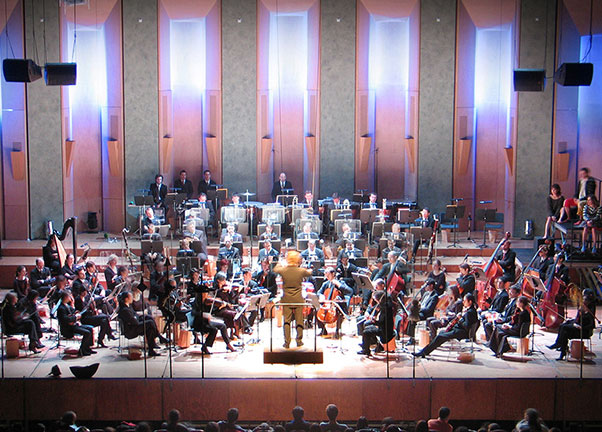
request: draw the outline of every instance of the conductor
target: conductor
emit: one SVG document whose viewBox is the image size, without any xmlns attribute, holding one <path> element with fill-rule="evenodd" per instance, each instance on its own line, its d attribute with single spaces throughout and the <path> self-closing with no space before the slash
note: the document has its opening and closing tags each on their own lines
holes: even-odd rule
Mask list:
<svg viewBox="0 0 602 432">
<path fill-rule="evenodd" d="M 304 300 L 302 294 L 302 282 L 305 277 L 311 277 L 311 270 L 300 267 L 302 259 L 300 253 L 296 251 L 289 251 L 286 258 L 287 265 L 283 266 L 280 262 L 274 267 L 273 271 L 281 276 L 283 280 L 283 289 L 284 293 L 281 302 L 285 304 L 298 303 L 298 305 L 283 306 L 284 325 L 283 325 L 285 341 L 283 347 L 289 349 L 291 338 L 291 324 L 294 319 L 296 326 L 296 343 L 298 348 L 303 345 L 302 339 L 303 335 L 303 306 Z"/>
</svg>

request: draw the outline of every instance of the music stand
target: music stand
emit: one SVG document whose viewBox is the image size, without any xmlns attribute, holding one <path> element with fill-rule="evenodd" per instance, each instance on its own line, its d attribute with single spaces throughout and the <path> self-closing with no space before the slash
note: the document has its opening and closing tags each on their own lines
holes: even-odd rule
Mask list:
<svg viewBox="0 0 602 432">
<path fill-rule="evenodd" d="M 495 220 L 496 209 L 476 209 L 476 219 L 484 222 L 483 231 L 483 243 L 477 246 L 478 248 L 483 249 L 489 247 L 486 243 L 486 227 L 487 221 Z"/>
<path fill-rule="evenodd" d="M 189 256 L 185 257 L 176 257 L 176 269 L 183 275 L 189 275 L 192 268 L 200 268 L 200 260 L 198 256 Z"/>
<path fill-rule="evenodd" d="M 465 210 L 465 206 L 451 205 L 446 206 L 445 218 L 448 220 L 452 219 L 454 224 L 453 233 L 454 233 L 453 238 L 453 242 L 450 246 L 449 244 L 448 247 L 456 247 L 461 248 L 457 241 L 457 232 L 459 228 L 458 219 L 464 217 Z"/>
<path fill-rule="evenodd" d="M 294 195 L 290 195 L 286 194 L 287 195 L 277 195 L 276 200 L 277 203 L 279 203 L 284 206 L 291 206 L 293 202 L 293 200 L 298 196 Z"/>
<path fill-rule="evenodd" d="M 353 280 L 355 281 L 356 285 L 356 287 L 360 290 L 364 289 L 368 289 L 372 291 L 374 290 L 374 287 L 371 280 L 370 280 L 369 276 L 361 273 L 357 273 L 355 272 L 356 273 L 352 273 Z"/>
<path fill-rule="evenodd" d="M 252 339 L 248 342 L 251 344 L 258 344 L 261 340 L 259 336 L 259 325 L 260 321 L 259 317 L 259 313 L 267 304 L 269 299 L 270 293 L 259 294 L 251 296 L 247 304 L 247 311 L 251 312 L 256 311 L 258 312 L 257 316 L 255 320 L 257 329 L 256 335 L 255 339 Z"/>
<path fill-rule="evenodd" d="M 152 195 L 138 195 L 134 196 L 134 202 L 136 206 L 149 207 L 154 205 L 154 199 Z"/>
<path fill-rule="evenodd" d="M 144 255 L 152 252 L 159 253 L 163 253 L 163 241 L 161 240 L 141 240 L 141 254 Z"/>
</svg>

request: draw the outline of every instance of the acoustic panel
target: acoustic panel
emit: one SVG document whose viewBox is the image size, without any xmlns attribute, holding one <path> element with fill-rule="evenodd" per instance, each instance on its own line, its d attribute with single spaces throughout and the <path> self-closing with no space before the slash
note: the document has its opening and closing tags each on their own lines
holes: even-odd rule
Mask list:
<svg viewBox="0 0 602 432">
<path fill-rule="evenodd" d="M 216 136 L 210 136 L 205 139 L 208 158 L 208 162 L 209 168 L 212 172 L 218 171 L 218 153 L 219 155 L 218 146 L 218 141 Z"/>
<path fill-rule="evenodd" d="M 567 181 L 569 176 L 570 160 L 570 153 L 565 152 L 563 153 L 557 153 L 556 156 L 556 167 L 555 165 L 556 170 L 555 181 Z"/>
<path fill-rule="evenodd" d="M 511 175 L 513 174 L 514 156 L 514 148 L 512 147 L 505 147 L 504 150 L 506 165 Z"/>
<path fill-rule="evenodd" d="M 468 170 L 472 140 L 468 139 L 460 139 L 457 144 L 456 164 L 456 170 L 458 174 L 462 175 L 466 175 L 468 172 Z"/>
<path fill-rule="evenodd" d="M 72 140 L 65 140 L 65 159 L 64 163 L 65 167 L 65 177 L 69 177 L 71 172 L 73 161 L 75 150 L 76 141 Z"/>
<path fill-rule="evenodd" d="M 165 137 L 162 139 L 161 166 L 161 172 L 168 172 L 171 166 L 172 158 L 173 154 L 172 150 L 173 146 L 173 137 Z"/>
<path fill-rule="evenodd" d="M 371 147 L 371 137 L 360 137 L 359 142 L 358 161 L 359 168 L 358 166 L 360 172 L 367 172 L 369 168 L 369 164 Z"/>
<path fill-rule="evenodd" d="M 272 138 L 261 138 L 261 172 L 266 174 L 269 170 L 269 164 L 271 156 L 272 150 Z"/>
<path fill-rule="evenodd" d="M 12 176 L 15 181 L 21 181 L 25 180 L 25 153 L 21 150 L 14 150 L 10 152 L 11 163 Z"/>
<path fill-rule="evenodd" d="M 311 172 L 313 173 L 315 165 L 316 159 L 316 136 L 306 136 L 305 139 L 305 143 L 308 162 L 308 166 Z"/>
<path fill-rule="evenodd" d="M 412 174 L 416 171 L 416 162 L 417 146 L 415 138 L 405 138 L 404 141 L 405 148 L 409 169 Z"/>
<path fill-rule="evenodd" d="M 107 145 L 109 160 L 109 169 L 110 175 L 116 177 L 120 176 L 122 169 L 122 165 L 121 150 L 122 148 L 120 140 L 108 140 Z"/>
</svg>

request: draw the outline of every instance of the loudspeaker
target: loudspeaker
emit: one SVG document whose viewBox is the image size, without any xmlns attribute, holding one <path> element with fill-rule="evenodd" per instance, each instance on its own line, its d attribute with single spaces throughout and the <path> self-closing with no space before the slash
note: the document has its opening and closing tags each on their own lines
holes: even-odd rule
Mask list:
<svg viewBox="0 0 602 432">
<path fill-rule="evenodd" d="M 45 79 L 47 85 L 76 85 L 76 63 L 46 63 L 45 68 Z"/>
<path fill-rule="evenodd" d="M 515 69 L 514 72 L 514 91 L 543 91 L 545 87 L 545 70 L 541 69 Z"/>
<path fill-rule="evenodd" d="M 554 80 L 559 84 L 563 86 L 587 86 L 591 85 L 593 74 L 593 63 L 563 63 L 554 74 Z"/>
<path fill-rule="evenodd" d="M 41 67 L 30 59 L 4 59 L 3 64 L 3 71 L 6 82 L 32 82 L 42 77 Z"/>
</svg>

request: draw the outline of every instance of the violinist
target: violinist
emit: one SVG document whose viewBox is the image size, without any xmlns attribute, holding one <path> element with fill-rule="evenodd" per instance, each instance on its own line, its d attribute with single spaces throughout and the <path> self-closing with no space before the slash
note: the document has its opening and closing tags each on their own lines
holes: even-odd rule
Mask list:
<svg viewBox="0 0 602 432">
<path fill-rule="evenodd" d="M 591 337 L 595 328 L 595 322 L 596 304 L 594 292 L 589 288 L 583 290 L 583 302 L 574 319 L 568 320 L 561 324 L 558 330 L 558 335 L 554 343 L 547 348 L 554 349 L 560 351 L 560 356 L 556 359 L 559 361 L 564 359 L 567 353 L 568 341 L 571 339 L 576 339 L 580 338 L 587 339 Z"/>
<path fill-rule="evenodd" d="M 50 291 L 52 283 L 54 282 L 51 275 L 50 269 L 44 265 L 44 260 L 41 258 L 36 258 L 36 263 L 35 267 L 31 270 L 30 275 L 30 282 L 31 288 L 38 291 L 39 295 L 44 296 Z"/>
<path fill-rule="evenodd" d="M 192 268 L 189 275 L 190 280 L 188 281 L 187 288 L 187 294 L 189 298 L 194 298 L 202 291 L 203 287 L 200 270 L 196 268 Z"/>
<path fill-rule="evenodd" d="M 501 250 L 495 258 L 498 262 L 503 271 L 503 275 L 499 279 L 498 284 L 502 284 L 506 287 L 506 284 L 513 283 L 516 279 L 515 271 L 516 267 L 516 254 L 511 248 L 511 240 L 506 240 L 503 245 Z"/>
<path fill-rule="evenodd" d="M 489 347 L 494 353 L 495 357 L 501 357 L 506 352 L 510 350 L 510 346 L 506 339 L 509 337 L 524 337 L 528 334 L 531 321 L 531 315 L 529 309 L 529 299 L 524 296 L 520 296 L 516 303 L 516 309 L 514 315 L 509 323 L 495 325 L 496 326 L 489 341 Z"/>
<path fill-rule="evenodd" d="M 345 248 L 340 251 L 337 258 L 337 262 L 340 264 L 343 257 L 349 258 L 349 260 L 354 260 L 363 256 L 362 251 L 354 246 L 354 242 L 351 240 L 345 240 Z"/>
<path fill-rule="evenodd" d="M 15 294 L 9 292 L 6 295 L 0 310 L 2 310 L 2 324 L 5 335 L 26 334 L 29 338 L 29 350 L 34 353 L 38 353 L 37 349 L 43 347 L 40 341 L 34 322 L 23 314 L 18 311 L 17 306 L 17 298 Z"/>
<path fill-rule="evenodd" d="M 280 261 L 274 268 L 274 272 L 281 276 L 283 283 L 283 294 L 281 302 L 289 305 L 283 306 L 283 314 L 284 322 L 283 326 L 284 336 L 284 348 L 289 348 L 291 340 L 291 326 L 293 321 L 295 321 L 296 329 L 296 341 L 297 347 L 303 346 L 302 338 L 304 325 L 303 316 L 303 309 L 304 300 L 302 294 L 302 283 L 303 279 L 311 276 L 311 271 L 300 267 L 301 263 L 301 255 L 296 251 L 288 251 L 286 259 L 286 267 Z M 300 304 L 298 306 L 293 304 Z"/>
<path fill-rule="evenodd" d="M 226 275 L 222 272 L 218 272 L 215 277 L 214 281 L 216 290 L 214 298 L 210 299 L 213 303 L 212 315 L 221 318 L 228 329 L 230 329 L 230 339 L 238 338 L 235 335 L 238 331 L 240 327 L 240 318 L 236 323 L 234 319 L 237 313 L 235 304 L 233 297 L 232 286 L 227 283 Z"/>
<path fill-rule="evenodd" d="M 98 275 L 98 271 L 96 265 L 93 261 L 87 261 L 84 266 L 85 270 L 85 277 L 91 287 L 95 287 L 95 291 L 94 294 L 100 293 L 104 294 L 104 289 L 99 282 Z"/>
<path fill-rule="evenodd" d="M 433 317 L 439 298 L 439 296 L 435 290 L 435 280 L 429 278 L 424 283 L 425 292 L 420 301 L 419 306 L 419 320 L 424 320 Z M 415 343 L 415 330 L 417 325 L 417 321 L 410 319 L 408 325 L 407 334 L 410 337 L 406 345 L 411 345 Z"/>
<path fill-rule="evenodd" d="M 395 254 L 399 256 L 402 252 L 400 248 L 396 246 L 396 240 L 392 238 L 388 238 L 387 241 L 387 247 L 383 250 L 381 254 L 382 258 L 386 260 L 389 253 L 390 252 L 394 252 Z"/>
<path fill-rule="evenodd" d="M 274 262 L 278 261 L 279 252 L 273 248 L 270 240 L 263 241 L 264 247 L 259 250 L 258 257 L 258 264 L 266 257 L 270 262 Z"/>
<path fill-rule="evenodd" d="M 459 267 L 460 272 L 460 276 L 456 279 L 457 283 L 457 287 L 461 296 L 463 296 L 469 293 L 473 293 L 475 289 L 476 280 L 474 274 L 472 274 L 470 265 L 466 263 L 462 263 Z"/>
<path fill-rule="evenodd" d="M 444 332 L 439 333 L 429 344 L 420 351 L 412 354 L 415 356 L 424 358 L 444 343 L 452 339 L 462 340 L 468 338 L 470 330 L 478 321 L 478 316 L 475 304 L 476 303 L 475 298 L 471 292 L 463 297 L 463 309 L 462 313 L 452 320 Z"/>
<path fill-rule="evenodd" d="M 45 346 L 39 342 L 43 336 L 42 325 L 43 323 L 40 317 L 38 309 L 38 305 L 39 293 L 33 289 L 28 292 L 27 296 L 23 298 L 18 302 L 17 307 L 21 314 L 23 318 L 31 320 L 34 324 L 38 341 L 36 345 L 37 348 L 42 348 Z"/>
<path fill-rule="evenodd" d="M 66 338 L 73 338 L 76 333 L 82 336 L 82 341 L 80 345 L 79 352 L 79 356 L 87 356 L 97 353 L 91 349 L 93 341 L 93 327 L 88 325 L 83 325 L 80 323 L 81 315 L 74 309 L 74 299 L 69 291 L 61 291 L 61 302 L 58 308 L 57 315 L 61 335 Z"/>
<path fill-rule="evenodd" d="M 434 290 L 438 295 L 442 295 L 445 291 L 447 287 L 445 271 L 441 266 L 441 262 L 439 259 L 435 259 L 432 265 L 432 269 L 427 276 L 427 279 L 432 279 L 435 283 Z"/>
<path fill-rule="evenodd" d="M 325 280 L 318 292 L 320 298 L 320 302 L 329 301 L 335 302 L 338 306 L 336 309 L 336 328 L 334 338 L 339 340 L 341 335 L 340 331 L 342 322 L 344 317 L 343 313 L 347 314 L 347 302 L 346 297 L 353 295 L 353 289 L 346 284 L 345 281 L 335 279 L 335 271 L 331 266 L 325 269 Z M 318 320 L 318 325 L 321 329 L 319 336 L 325 336 L 329 334 L 324 323 Z"/>
<path fill-rule="evenodd" d="M 353 264 L 349 263 L 349 258 L 346 256 L 342 256 L 338 265 L 336 268 L 336 274 L 337 278 L 346 283 L 353 291 L 355 293 L 356 284 L 352 274 L 359 271 L 358 267 Z"/>
<path fill-rule="evenodd" d="M 118 275 L 118 270 L 117 266 L 118 258 L 116 254 L 111 254 L 108 258 L 107 265 L 104 271 L 105 280 L 107 285 L 107 290 L 111 293 L 114 289 L 116 284 L 115 279 Z"/>
<path fill-rule="evenodd" d="M 385 288 L 385 281 L 382 279 L 377 279 L 373 281 L 374 291 L 370 291 L 370 295 L 367 306 L 363 314 L 363 315 L 356 317 L 357 333 L 358 336 L 362 336 L 365 326 L 369 324 L 373 323 L 373 319 L 376 314 L 374 311 L 378 304 L 375 299 L 374 294 L 378 291 L 383 291 Z"/>
<path fill-rule="evenodd" d="M 373 293 L 374 301 L 377 305 L 372 316 L 368 319 L 373 324 L 367 324 L 363 331 L 361 349 L 358 353 L 359 355 L 371 355 L 370 346 L 377 343 L 375 353 L 385 351 L 382 345 L 386 345 L 394 336 L 393 319 L 395 314 L 394 305 L 392 298 L 386 295 L 384 290 L 378 290 Z M 381 340 L 379 344 L 377 338 Z"/>
<path fill-rule="evenodd" d="M 242 278 L 243 276 L 242 285 L 239 290 L 238 303 L 244 306 L 248 300 L 250 296 L 261 294 L 261 290 L 258 284 L 253 280 L 252 276 L 252 272 L 250 268 L 246 267 L 242 269 Z M 254 310 L 249 313 L 248 319 L 248 325 L 252 327 L 254 324 L 258 314 L 258 310 Z"/>
<path fill-rule="evenodd" d="M 155 322 L 153 318 L 149 316 L 138 316 L 131 306 L 133 297 L 131 292 L 122 292 L 119 296 L 119 308 L 118 317 L 123 326 L 124 334 L 126 338 L 131 339 L 140 336 L 145 335 L 148 346 L 148 356 L 153 357 L 161 355 L 154 350 L 158 347 L 156 340 L 158 336 L 160 343 L 168 343 L 167 339 L 160 335 Z"/>
<path fill-rule="evenodd" d="M 304 261 L 310 263 L 319 262 L 320 266 L 324 266 L 325 260 L 324 254 L 322 250 L 316 247 L 316 240 L 313 239 L 308 241 L 308 248 L 301 252 L 301 255 Z"/>
<path fill-rule="evenodd" d="M 261 269 L 253 275 L 253 278 L 257 283 L 259 287 L 265 289 L 270 292 L 270 298 L 276 297 L 277 293 L 277 274 L 270 269 L 270 263 L 268 259 L 261 260 Z"/>
<path fill-rule="evenodd" d="M 540 249 L 537 256 L 534 261 L 531 267 L 538 272 L 540 278 L 545 280 L 549 267 L 553 265 L 553 259 L 549 255 L 549 248 L 544 245 Z"/>
<path fill-rule="evenodd" d="M 449 287 L 447 291 L 449 297 L 447 306 L 443 312 L 438 318 L 434 316 L 426 319 L 426 324 L 430 334 L 431 340 L 435 338 L 438 329 L 447 326 L 452 319 L 462 312 L 462 301 L 457 286 Z"/>
<path fill-rule="evenodd" d="M 517 300 L 521 292 L 521 287 L 518 285 L 512 285 L 508 291 L 508 302 L 499 315 L 482 316 L 481 318 L 485 335 L 487 341 L 489 341 L 496 325 L 505 324 L 510 322 L 515 312 Z"/>
<path fill-rule="evenodd" d="M 13 289 L 16 293 L 19 300 L 23 298 L 27 295 L 30 290 L 29 278 L 27 276 L 27 268 L 23 265 L 19 265 L 16 270 L 15 277 L 13 284 Z"/>
<path fill-rule="evenodd" d="M 109 320 L 109 315 L 102 313 L 98 313 L 93 295 L 84 289 L 78 293 L 74 300 L 74 304 L 75 310 L 81 314 L 80 320 L 82 324 L 94 327 L 99 327 L 99 332 L 97 340 L 97 344 L 99 348 L 105 348 L 104 340 L 106 336 L 110 340 L 116 340 L 116 337 L 113 335 Z"/>
</svg>

